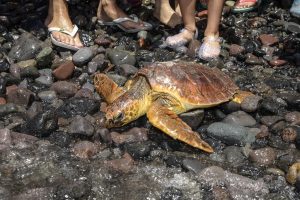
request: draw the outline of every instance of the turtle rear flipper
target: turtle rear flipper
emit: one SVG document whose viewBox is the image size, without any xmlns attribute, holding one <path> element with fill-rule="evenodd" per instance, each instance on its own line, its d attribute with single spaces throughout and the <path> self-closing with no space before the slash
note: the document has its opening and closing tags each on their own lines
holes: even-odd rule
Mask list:
<svg viewBox="0 0 300 200">
<path fill-rule="evenodd" d="M 147 113 L 147 116 L 151 124 L 157 128 L 164 132 L 173 138 L 176 139 L 180 140 L 192 146 L 200 149 L 207 152 L 212 153 L 213 151 L 212 147 L 200 138 L 200 136 L 195 132 L 184 122 L 183 122 L 173 110 L 171 106 L 170 108 L 157 101 L 156 100 L 151 106 Z M 174 110 L 178 110 L 178 108 L 174 108 Z"/>
<path fill-rule="evenodd" d="M 126 92 L 123 88 L 118 86 L 115 82 L 106 75 L 102 73 L 98 73 L 100 74 L 96 74 L 94 78 L 94 84 L 97 91 L 105 100 L 106 102 L 110 104 L 111 103 L 116 99 Z"/>
</svg>

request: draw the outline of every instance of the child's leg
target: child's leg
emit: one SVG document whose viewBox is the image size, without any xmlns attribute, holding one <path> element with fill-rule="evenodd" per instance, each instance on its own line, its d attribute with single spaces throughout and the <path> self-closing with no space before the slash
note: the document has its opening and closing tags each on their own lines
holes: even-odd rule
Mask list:
<svg viewBox="0 0 300 200">
<path fill-rule="evenodd" d="M 183 21 L 184 25 L 184 29 L 178 34 L 170 37 L 168 37 L 166 41 L 168 46 L 173 47 L 183 46 L 184 45 L 190 41 L 195 37 L 196 28 L 195 19 L 195 6 L 196 0 L 178 0 L 178 4 L 179 3 Z"/>
<path fill-rule="evenodd" d="M 155 4 L 154 15 L 158 20 L 164 24 L 169 26 L 169 27 L 173 28 L 177 25 L 182 23 L 182 21 L 181 16 L 174 11 L 171 6 L 169 2 L 169 0 L 155 0 Z"/>
<path fill-rule="evenodd" d="M 203 43 L 200 48 L 199 51 L 198 56 L 201 58 L 206 60 L 209 59 L 217 57 L 220 53 L 220 49 L 221 49 L 220 45 L 219 32 L 219 26 L 221 18 L 224 1 L 225 0 L 209 0 L 208 5 L 208 21 L 206 29 L 204 33 L 205 37 Z"/>
</svg>

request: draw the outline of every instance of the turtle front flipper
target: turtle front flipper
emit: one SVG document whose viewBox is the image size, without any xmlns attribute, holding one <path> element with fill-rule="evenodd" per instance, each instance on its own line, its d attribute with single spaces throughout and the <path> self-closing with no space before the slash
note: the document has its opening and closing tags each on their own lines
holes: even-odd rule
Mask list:
<svg viewBox="0 0 300 200">
<path fill-rule="evenodd" d="M 120 87 L 111 79 L 106 75 L 102 73 L 98 73 L 100 74 L 96 74 L 94 78 L 94 84 L 97 92 L 104 98 L 106 102 L 110 104 L 111 103 L 120 96 L 125 93 L 125 90 L 121 87 Z"/>
<path fill-rule="evenodd" d="M 178 108 L 167 107 L 158 101 L 155 101 L 151 106 L 147 113 L 147 116 L 151 124 L 157 128 L 164 132 L 173 138 L 176 139 L 180 140 L 192 146 L 200 149 L 207 152 L 212 153 L 213 151 L 212 147 L 200 138 L 200 136 L 195 132 L 184 122 L 183 122 L 173 110 L 178 110 Z"/>
</svg>

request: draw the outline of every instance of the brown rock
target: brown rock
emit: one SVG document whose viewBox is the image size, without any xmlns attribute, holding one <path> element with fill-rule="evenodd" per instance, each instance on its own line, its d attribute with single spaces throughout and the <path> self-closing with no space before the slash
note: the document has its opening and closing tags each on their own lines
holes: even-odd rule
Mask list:
<svg viewBox="0 0 300 200">
<path fill-rule="evenodd" d="M 261 131 L 256 135 L 256 138 L 259 139 L 265 138 L 269 136 L 270 134 L 268 127 L 264 125 L 261 125 L 260 128 Z"/>
<path fill-rule="evenodd" d="M 272 66 L 281 66 L 286 64 L 288 62 L 286 60 L 276 59 L 274 60 L 272 60 L 268 63 Z"/>
<path fill-rule="evenodd" d="M 244 47 L 241 46 L 236 44 L 232 44 L 229 49 L 229 54 L 232 56 L 236 56 L 240 54 L 245 50 Z"/>
<path fill-rule="evenodd" d="M 73 148 L 73 151 L 76 156 L 83 159 L 88 159 L 95 155 L 98 151 L 98 146 L 95 144 L 89 141 L 80 141 L 76 143 Z"/>
<path fill-rule="evenodd" d="M 147 129 L 143 128 L 133 128 L 128 131 L 121 134 L 120 134 L 116 132 L 111 132 L 111 138 L 114 143 L 119 144 L 127 143 L 131 142 L 135 142 L 144 141 L 148 140 L 148 133 Z"/>
<path fill-rule="evenodd" d="M 75 95 L 79 88 L 80 87 L 76 84 L 70 82 L 64 81 L 58 81 L 54 83 L 53 83 L 49 90 L 51 90 L 55 91 L 60 97 L 65 98 L 71 97 Z"/>
<path fill-rule="evenodd" d="M 104 163 L 109 167 L 110 167 L 115 170 L 123 173 L 127 173 L 131 171 L 132 170 L 134 165 L 134 161 L 132 157 L 127 153 L 125 153 L 121 159 L 118 159 L 107 161 Z"/>
<path fill-rule="evenodd" d="M 0 97 L 0 105 L 6 104 L 6 99 L 2 97 Z"/>
<path fill-rule="evenodd" d="M 300 125 L 300 112 L 296 111 L 288 113 L 285 115 L 285 120 L 289 123 L 293 125 Z"/>
<path fill-rule="evenodd" d="M 10 86 L 6 88 L 7 103 L 14 103 L 20 105 L 24 105 L 26 106 L 30 104 L 34 99 L 34 93 L 29 90 L 25 88 L 21 88 L 14 86 Z"/>
<path fill-rule="evenodd" d="M 193 39 L 189 44 L 187 52 L 187 55 L 192 58 L 195 58 L 197 56 L 197 52 L 200 47 L 201 44 L 199 40 Z"/>
<path fill-rule="evenodd" d="M 54 75 L 56 79 L 60 80 L 64 80 L 70 77 L 72 74 L 75 68 L 75 67 L 72 61 L 67 61 L 69 62 L 66 62 L 60 65 L 53 71 L 53 75 Z"/>
<path fill-rule="evenodd" d="M 279 39 L 276 37 L 270 34 L 263 34 L 259 36 L 259 38 L 263 45 L 267 45 L 270 46 L 275 44 L 278 43 Z"/>
<path fill-rule="evenodd" d="M 276 153 L 274 149 L 269 147 L 265 147 L 267 148 L 263 148 L 251 151 L 249 155 L 250 160 L 259 164 L 264 165 L 268 165 L 273 164 L 276 158 Z"/>
<path fill-rule="evenodd" d="M 297 130 L 294 128 L 292 127 L 288 127 L 282 130 L 284 131 L 281 132 L 281 136 L 283 140 L 283 141 L 288 142 L 294 142 L 296 140 L 297 134 Z"/>
<path fill-rule="evenodd" d="M 263 116 L 260 121 L 261 121 L 261 123 L 269 127 L 270 127 L 276 123 L 283 120 L 284 119 L 280 116 L 279 116 L 273 115 L 275 116 Z"/>
<path fill-rule="evenodd" d="M 287 179 L 287 181 L 291 184 L 295 184 L 298 177 L 299 179 L 300 175 L 300 162 L 296 162 L 298 163 L 295 163 L 289 168 L 286 179 Z"/>
<path fill-rule="evenodd" d="M 97 37 L 94 41 L 94 42 L 100 46 L 108 47 L 111 43 L 112 41 L 108 38 L 104 36 L 101 35 Z"/>
<path fill-rule="evenodd" d="M 92 99 L 94 98 L 93 92 L 89 89 L 85 88 L 83 88 L 79 90 L 75 95 L 75 97 L 80 97 Z"/>
</svg>

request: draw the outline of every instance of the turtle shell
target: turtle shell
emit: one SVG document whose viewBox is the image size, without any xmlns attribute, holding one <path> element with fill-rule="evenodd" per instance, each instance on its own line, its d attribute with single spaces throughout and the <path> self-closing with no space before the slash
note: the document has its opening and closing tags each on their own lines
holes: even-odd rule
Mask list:
<svg viewBox="0 0 300 200">
<path fill-rule="evenodd" d="M 211 107 L 230 100 L 237 91 L 238 88 L 228 75 L 224 73 L 217 68 L 209 68 L 198 63 L 188 62 L 178 62 L 170 61 L 168 62 L 160 62 L 149 65 L 139 70 L 137 75 L 141 75 L 146 77 L 153 91 L 160 93 L 166 93 L 176 98 L 186 109 Z"/>
</svg>

